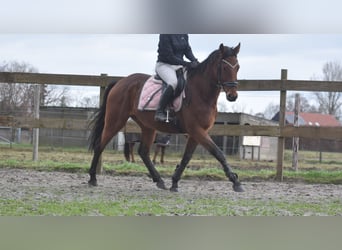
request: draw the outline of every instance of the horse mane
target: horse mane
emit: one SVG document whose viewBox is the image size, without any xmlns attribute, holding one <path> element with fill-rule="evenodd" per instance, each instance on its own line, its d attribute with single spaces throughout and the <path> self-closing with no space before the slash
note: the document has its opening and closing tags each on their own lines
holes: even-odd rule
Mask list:
<svg viewBox="0 0 342 250">
<path fill-rule="evenodd" d="M 208 67 L 209 66 L 213 64 L 217 59 L 218 53 L 219 55 L 219 50 L 215 50 L 202 62 L 195 68 L 193 68 L 187 67 L 187 76 L 190 80 L 194 75 L 196 75 L 200 73 L 205 72 Z"/>
<path fill-rule="evenodd" d="M 217 58 L 221 53 L 219 49 L 218 49 L 214 51 L 208 56 L 208 57 L 195 68 L 193 68 L 187 67 L 187 77 L 190 79 L 197 74 L 205 72 L 207 68 L 211 66 L 212 64 L 216 62 Z M 235 52 L 234 52 L 233 48 L 232 48 L 225 46 L 225 50 L 224 54 L 222 58 L 224 58 L 230 56 L 236 56 Z"/>
</svg>

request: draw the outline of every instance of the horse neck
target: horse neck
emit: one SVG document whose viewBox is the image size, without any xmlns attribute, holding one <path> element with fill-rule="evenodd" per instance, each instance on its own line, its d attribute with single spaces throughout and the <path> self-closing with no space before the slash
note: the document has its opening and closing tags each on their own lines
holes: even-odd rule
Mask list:
<svg viewBox="0 0 342 250">
<path fill-rule="evenodd" d="M 209 73 L 211 72 L 202 72 L 204 73 L 194 76 L 191 80 L 191 89 L 192 95 L 194 95 L 198 97 L 201 101 L 208 105 L 211 105 L 216 106 L 217 100 L 220 93 L 220 88 L 216 87 L 217 82 L 216 75 L 212 74 Z"/>
</svg>

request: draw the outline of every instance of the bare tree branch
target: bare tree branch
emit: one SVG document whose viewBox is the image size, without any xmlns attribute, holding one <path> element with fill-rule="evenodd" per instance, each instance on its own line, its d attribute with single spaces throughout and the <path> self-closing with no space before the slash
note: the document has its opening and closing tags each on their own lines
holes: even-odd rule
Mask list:
<svg viewBox="0 0 342 250">
<path fill-rule="evenodd" d="M 13 84 L 5 83 L 0 84 L 0 109 L 2 113 L 13 114 L 15 113 L 21 115 L 30 115 L 32 111 L 33 101 L 33 86 L 30 84 L 23 84 L 11 83 Z M 0 67 L 0 71 L 9 72 L 28 72 L 35 73 L 39 71 L 36 68 L 29 64 L 24 62 L 21 63 L 14 61 L 10 62 L 4 62 Z"/>
<path fill-rule="evenodd" d="M 342 114 L 341 108 L 342 106 L 342 93 L 340 92 L 315 92 L 314 95 L 319 105 L 318 111 L 322 113 L 329 114 L 336 116 L 338 119 Z M 323 75 L 322 79 L 325 81 L 341 81 L 342 79 L 342 67 L 340 63 L 335 61 L 333 62 L 328 62 L 324 64 L 322 69 Z"/>
<path fill-rule="evenodd" d="M 0 86 L 0 112 L 8 114 L 12 114 L 25 115 L 30 116 L 32 112 L 34 94 L 34 89 L 32 84 L 2 83 Z M 45 85 L 45 84 L 41 86 L 40 106 L 41 105 L 68 106 L 71 99 L 68 95 L 69 88 L 65 86 L 62 87 L 54 85 Z M 34 67 L 28 63 L 24 62 L 11 61 L 9 62 L 3 62 L 0 66 L 0 71 L 5 72 L 21 72 L 38 73 L 38 69 Z"/>
</svg>

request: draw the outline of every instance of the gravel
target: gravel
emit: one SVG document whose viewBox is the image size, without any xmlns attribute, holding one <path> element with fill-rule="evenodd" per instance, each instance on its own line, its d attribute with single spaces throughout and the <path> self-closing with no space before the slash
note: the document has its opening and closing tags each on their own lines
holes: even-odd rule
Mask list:
<svg viewBox="0 0 342 250">
<path fill-rule="evenodd" d="M 2 168 L 0 171 L 0 199 L 18 199 L 23 200 L 27 199 L 39 201 L 43 200 L 67 201 L 98 200 L 115 201 L 119 195 L 133 196 L 137 199 L 143 199 L 147 197 L 151 197 L 170 196 L 170 192 L 158 189 L 148 176 L 123 176 L 99 175 L 98 180 L 99 186 L 95 188 L 87 186 L 88 174 L 80 173 L 50 172 L 21 169 Z M 173 194 L 185 199 L 214 198 L 226 198 L 233 201 L 246 200 L 250 201 L 299 202 L 321 204 L 329 202 L 342 202 L 342 189 L 340 185 L 326 184 L 283 183 L 275 182 L 243 182 L 245 193 L 236 193 L 232 190 L 231 183 L 226 181 L 186 180 L 179 181 L 179 193 Z M 171 180 L 165 178 L 166 186 L 171 187 Z M 303 215 L 326 215 L 324 214 L 314 214 L 309 211 Z M 291 215 L 286 210 L 281 215 Z M 237 209 L 246 209 L 242 207 Z"/>
</svg>

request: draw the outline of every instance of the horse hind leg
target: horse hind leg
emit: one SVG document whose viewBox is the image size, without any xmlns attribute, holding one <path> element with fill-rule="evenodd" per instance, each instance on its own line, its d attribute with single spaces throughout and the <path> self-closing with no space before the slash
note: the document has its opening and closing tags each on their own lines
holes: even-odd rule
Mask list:
<svg viewBox="0 0 342 250">
<path fill-rule="evenodd" d="M 181 161 L 179 165 L 177 165 L 177 166 L 172 177 L 172 185 L 170 189 L 171 192 L 178 192 L 178 183 L 184 170 L 188 163 L 191 159 L 194 152 L 198 144 L 197 142 L 190 137 L 189 137 L 187 141 L 186 147 Z"/>
<path fill-rule="evenodd" d="M 148 170 L 152 178 L 153 182 L 155 182 L 157 187 L 165 190 L 167 189 L 164 182 L 159 173 L 152 162 L 149 155 L 151 146 L 153 142 L 155 136 L 155 132 L 154 130 L 146 129 L 142 129 L 141 142 L 139 146 L 138 152 L 140 156 Z"/>
<path fill-rule="evenodd" d="M 97 186 L 97 180 L 96 176 L 100 158 L 101 155 L 106 146 L 113 137 L 115 135 L 116 135 L 125 124 L 126 120 L 127 122 L 128 116 L 127 119 L 123 119 L 115 121 L 115 122 L 112 120 L 108 122 L 109 121 L 106 122 L 103 130 L 101 134 L 101 138 L 100 142 L 94 149 L 94 153 L 90 169 L 89 170 L 90 179 L 87 183 L 91 186 Z"/>
<path fill-rule="evenodd" d="M 102 150 L 99 149 L 99 147 L 95 149 L 94 150 L 94 154 L 92 160 L 91 166 L 89 170 L 89 172 L 90 178 L 88 182 L 89 186 L 95 186 L 99 185 L 97 183 L 96 173 L 99 168 L 98 164 L 99 164 L 100 157 L 102 153 Z"/>
</svg>

